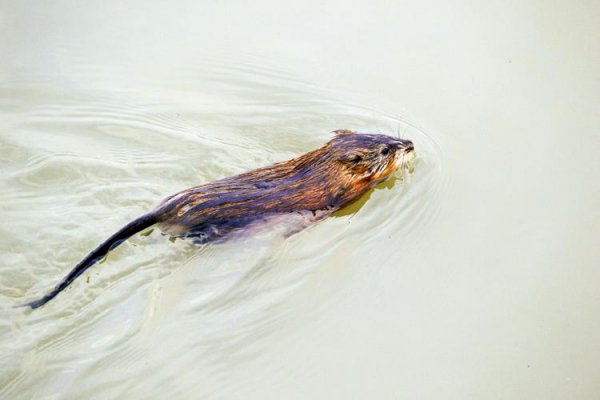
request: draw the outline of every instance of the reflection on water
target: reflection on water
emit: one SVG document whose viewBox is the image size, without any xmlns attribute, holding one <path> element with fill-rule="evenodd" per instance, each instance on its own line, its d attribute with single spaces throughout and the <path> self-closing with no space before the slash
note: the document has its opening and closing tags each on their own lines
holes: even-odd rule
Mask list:
<svg viewBox="0 0 600 400">
<path fill-rule="evenodd" d="M 36 3 L 26 1 L 0 6 L 0 268 L 0 399 L 149 398 L 377 398 L 523 398 L 588 398 L 597 392 L 598 329 L 597 262 L 597 137 L 589 130 L 600 123 L 589 104 L 597 104 L 596 68 L 586 44 L 598 35 L 596 25 L 584 18 L 584 8 L 563 10 L 490 2 L 485 10 L 470 3 L 376 3 L 355 7 L 307 2 L 287 7 L 262 1 L 249 8 L 240 4 L 181 2 L 178 6 L 130 2 Z M 170 241 L 157 230 L 131 238 L 42 309 L 31 311 L 12 307 L 46 292 L 98 243 L 170 194 L 186 188 L 290 158 L 322 146 L 336 129 L 381 132 L 413 140 L 418 155 L 412 172 L 388 180 L 331 217 L 288 238 L 269 231 L 240 242 L 199 247 L 186 240 Z M 570 132 L 568 153 L 564 150 L 565 132 Z M 555 26 L 569 32 L 557 36 Z"/>
</svg>

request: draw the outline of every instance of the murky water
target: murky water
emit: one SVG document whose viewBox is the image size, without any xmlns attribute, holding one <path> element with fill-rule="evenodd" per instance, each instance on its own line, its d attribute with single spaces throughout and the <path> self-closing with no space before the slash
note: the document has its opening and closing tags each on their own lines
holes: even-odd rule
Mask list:
<svg viewBox="0 0 600 400">
<path fill-rule="evenodd" d="M 47 2 L 0 2 L 0 397 L 5 399 L 158 398 L 188 399 L 439 398 L 598 398 L 600 391 L 599 201 L 600 51 L 599 4 L 488 3 L 332 3 L 306 2 L 287 6 L 267 1 L 249 6 L 241 3 Z M 414 140 L 418 156 L 413 173 L 384 183 L 349 208 L 287 239 L 273 231 L 239 243 L 199 247 L 185 241 L 171 242 L 157 232 L 133 237 L 48 305 L 33 312 L 12 306 L 41 296 L 99 242 L 168 195 L 188 187 L 293 157 L 322 145 L 337 128 L 384 132 Z"/>
</svg>

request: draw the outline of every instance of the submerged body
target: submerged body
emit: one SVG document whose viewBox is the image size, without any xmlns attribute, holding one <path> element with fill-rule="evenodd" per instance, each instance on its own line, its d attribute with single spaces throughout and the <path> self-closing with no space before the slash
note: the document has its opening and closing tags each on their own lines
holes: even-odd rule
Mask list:
<svg viewBox="0 0 600 400">
<path fill-rule="evenodd" d="M 40 307 L 52 299 L 88 268 L 104 257 L 108 252 L 136 233 L 158 223 L 162 231 L 172 236 L 190 238 L 199 243 L 219 242 L 234 237 L 256 224 L 267 221 L 281 221 L 291 216 L 299 216 L 305 221 L 305 225 L 323 218 L 359 197 L 375 185 L 391 176 L 395 170 L 404 166 L 414 158 L 414 148 L 412 142 L 380 134 L 357 133 L 353 131 L 342 130 L 334 132 L 336 136 L 322 147 L 291 160 L 184 190 L 166 198 L 152 211 L 133 221 L 114 234 L 83 259 L 51 292 L 38 300 L 25 304 L 33 308 Z"/>
</svg>

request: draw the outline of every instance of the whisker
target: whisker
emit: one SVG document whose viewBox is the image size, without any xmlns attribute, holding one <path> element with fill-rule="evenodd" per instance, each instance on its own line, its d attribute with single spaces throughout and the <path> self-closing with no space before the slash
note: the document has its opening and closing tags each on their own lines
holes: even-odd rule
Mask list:
<svg viewBox="0 0 600 400">
<path fill-rule="evenodd" d="M 381 133 L 381 128 L 380 130 L 379 126 L 377 122 L 377 119 L 375 119 L 376 133 L 382 134 Z"/>
</svg>

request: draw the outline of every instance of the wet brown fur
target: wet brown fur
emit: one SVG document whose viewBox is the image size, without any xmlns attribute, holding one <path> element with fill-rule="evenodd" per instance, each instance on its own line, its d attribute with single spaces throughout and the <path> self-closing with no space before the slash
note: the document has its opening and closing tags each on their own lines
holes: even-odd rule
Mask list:
<svg viewBox="0 0 600 400">
<path fill-rule="evenodd" d="M 301 211 L 335 210 L 355 199 L 379 182 L 390 176 L 398 166 L 395 161 L 400 152 L 412 149 L 412 143 L 381 135 L 372 135 L 377 139 L 387 139 L 372 146 L 365 146 L 360 139 L 353 145 L 344 145 L 352 137 L 363 139 L 364 134 L 346 130 L 335 131 L 335 137 L 320 148 L 293 159 L 228 178 L 188 189 L 167 198 L 156 208 L 161 228 L 167 233 L 186 236 L 196 227 L 244 218 L 254 215 L 260 215 Z M 381 154 L 381 149 L 399 144 L 406 146 L 393 149 L 385 156 Z"/>
</svg>

